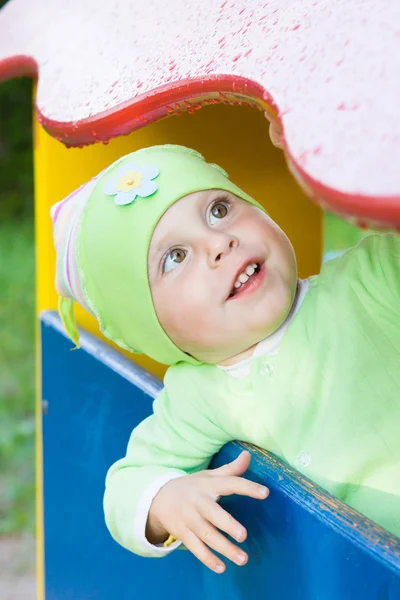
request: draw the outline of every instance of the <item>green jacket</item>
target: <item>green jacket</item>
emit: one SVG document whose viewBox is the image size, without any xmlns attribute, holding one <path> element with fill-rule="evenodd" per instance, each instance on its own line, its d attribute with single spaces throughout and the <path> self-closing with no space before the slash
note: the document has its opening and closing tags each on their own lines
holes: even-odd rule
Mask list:
<svg viewBox="0 0 400 600">
<path fill-rule="evenodd" d="M 252 359 L 249 377 L 234 379 L 213 365 L 192 365 L 181 363 L 170 367 L 165 378 L 165 387 L 154 403 L 154 414 L 141 423 L 132 433 L 126 456 L 112 466 L 107 477 L 104 505 L 107 524 L 114 538 L 131 551 L 146 555 L 158 555 L 157 549 L 144 549 L 140 541 L 144 526 L 138 522 L 138 513 L 143 511 L 146 493 L 171 478 L 207 468 L 212 456 L 226 443 L 232 440 L 241 440 L 269 450 L 324 488 L 400 537 L 400 239 L 397 235 L 371 235 L 340 257 L 324 264 L 319 275 L 311 278 L 308 294 L 283 337 L 277 354 Z"/>
</svg>

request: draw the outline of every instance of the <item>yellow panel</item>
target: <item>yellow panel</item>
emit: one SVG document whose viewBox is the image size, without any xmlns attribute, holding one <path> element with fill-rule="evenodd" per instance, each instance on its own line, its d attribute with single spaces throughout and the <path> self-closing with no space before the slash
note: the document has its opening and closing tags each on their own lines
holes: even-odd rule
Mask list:
<svg viewBox="0 0 400 600">
<path fill-rule="evenodd" d="M 322 245 L 322 212 L 302 192 L 288 171 L 282 152 L 273 147 L 268 137 L 268 123 L 262 113 L 249 107 L 234 107 L 221 105 L 204 108 L 193 115 L 185 114 L 179 117 L 172 117 L 146 127 L 125 137 L 116 138 L 107 145 L 98 144 L 80 149 L 68 149 L 48 135 L 36 121 L 35 128 L 35 175 L 37 254 L 37 302 L 39 311 L 58 306 L 54 285 L 55 254 L 53 248 L 49 210 L 51 205 L 61 199 L 119 157 L 136 149 L 154 144 L 175 143 L 193 147 L 202 153 L 208 161 L 219 163 L 227 170 L 232 180 L 263 204 L 271 215 L 286 232 L 294 245 L 298 259 L 300 276 L 305 277 L 319 271 Z M 78 307 L 77 314 L 78 322 L 92 332 L 99 334 L 97 322 Z M 144 357 L 139 356 L 134 359 L 160 376 L 164 373 L 164 368 Z"/>
</svg>

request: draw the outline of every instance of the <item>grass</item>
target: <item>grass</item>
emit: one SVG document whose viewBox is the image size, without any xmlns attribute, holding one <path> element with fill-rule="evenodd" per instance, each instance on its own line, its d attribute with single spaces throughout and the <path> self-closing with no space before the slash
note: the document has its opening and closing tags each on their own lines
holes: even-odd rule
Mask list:
<svg viewBox="0 0 400 600">
<path fill-rule="evenodd" d="M 33 222 L 26 220 L 0 223 L 0 535 L 34 529 L 34 453 L 35 355 L 35 315 Z"/>
</svg>

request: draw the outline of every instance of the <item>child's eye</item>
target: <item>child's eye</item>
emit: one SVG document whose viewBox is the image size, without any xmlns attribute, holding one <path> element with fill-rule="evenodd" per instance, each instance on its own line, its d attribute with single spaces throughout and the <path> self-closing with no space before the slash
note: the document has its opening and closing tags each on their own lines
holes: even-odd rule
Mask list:
<svg viewBox="0 0 400 600">
<path fill-rule="evenodd" d="M 229 203 L 220 201 L 216 201 L 212 206 L 209 213 L 209 219 L 210 225 L 214 225 L 217 220 L 221 220 L 228 214 L 229 210 Z"/>
<path fill-rule="evenodd" d="M 183 262 L 186 257 L 186 251 L 182 249 L 178 248 L 174 248 L 169 252 L 164 261 L 163 268 L 163 272 L 166 273 L 176 268 L 179 264 Z"/>
</svg>

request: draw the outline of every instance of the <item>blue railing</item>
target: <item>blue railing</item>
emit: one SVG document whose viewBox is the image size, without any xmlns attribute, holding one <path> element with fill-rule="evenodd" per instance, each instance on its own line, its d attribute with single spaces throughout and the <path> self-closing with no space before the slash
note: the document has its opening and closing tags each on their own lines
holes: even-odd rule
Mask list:
<svg viewBox="0 0 400 600">
<path fill-rule="evenodd" d="M 246 567 L 230 565 L 223 576 L 215 575 L 202 566 L 189 552 L 180 550 L 165 559 L 144 559 L 125 551 L 112 540 L 105 527 L 102 508 L 105 474 L 110 465 L 124 454 L 132 428 L 150 413 L 153 399 L 161 388 L 159 380 L 87 332 L 81 332 L 81 351 L 71 351 L 71 343 L 64 334 L 58 316 L 52 311 L 41 316 L 43 398 L 46 409 L 43 415 L 44 471 L 45 581 L 46 600 L 155 600 L 160 598 L 234 600 L 268 599 L 277 600 L 400 600 L 400 541 L 311 482 L 269 453 L 250 447 L 253 457 L 248 476 L 270 487 L 270 497 L 263 502 L 240 497 L 229 497 L 224 504 L 248 528 L 248 539 L 244 545 L 250 557 Z M 215 458 L 212 467 L 222 464 L 236 457 L 243 445 L 238 442 L 226 445 Z"/>
</svg>

